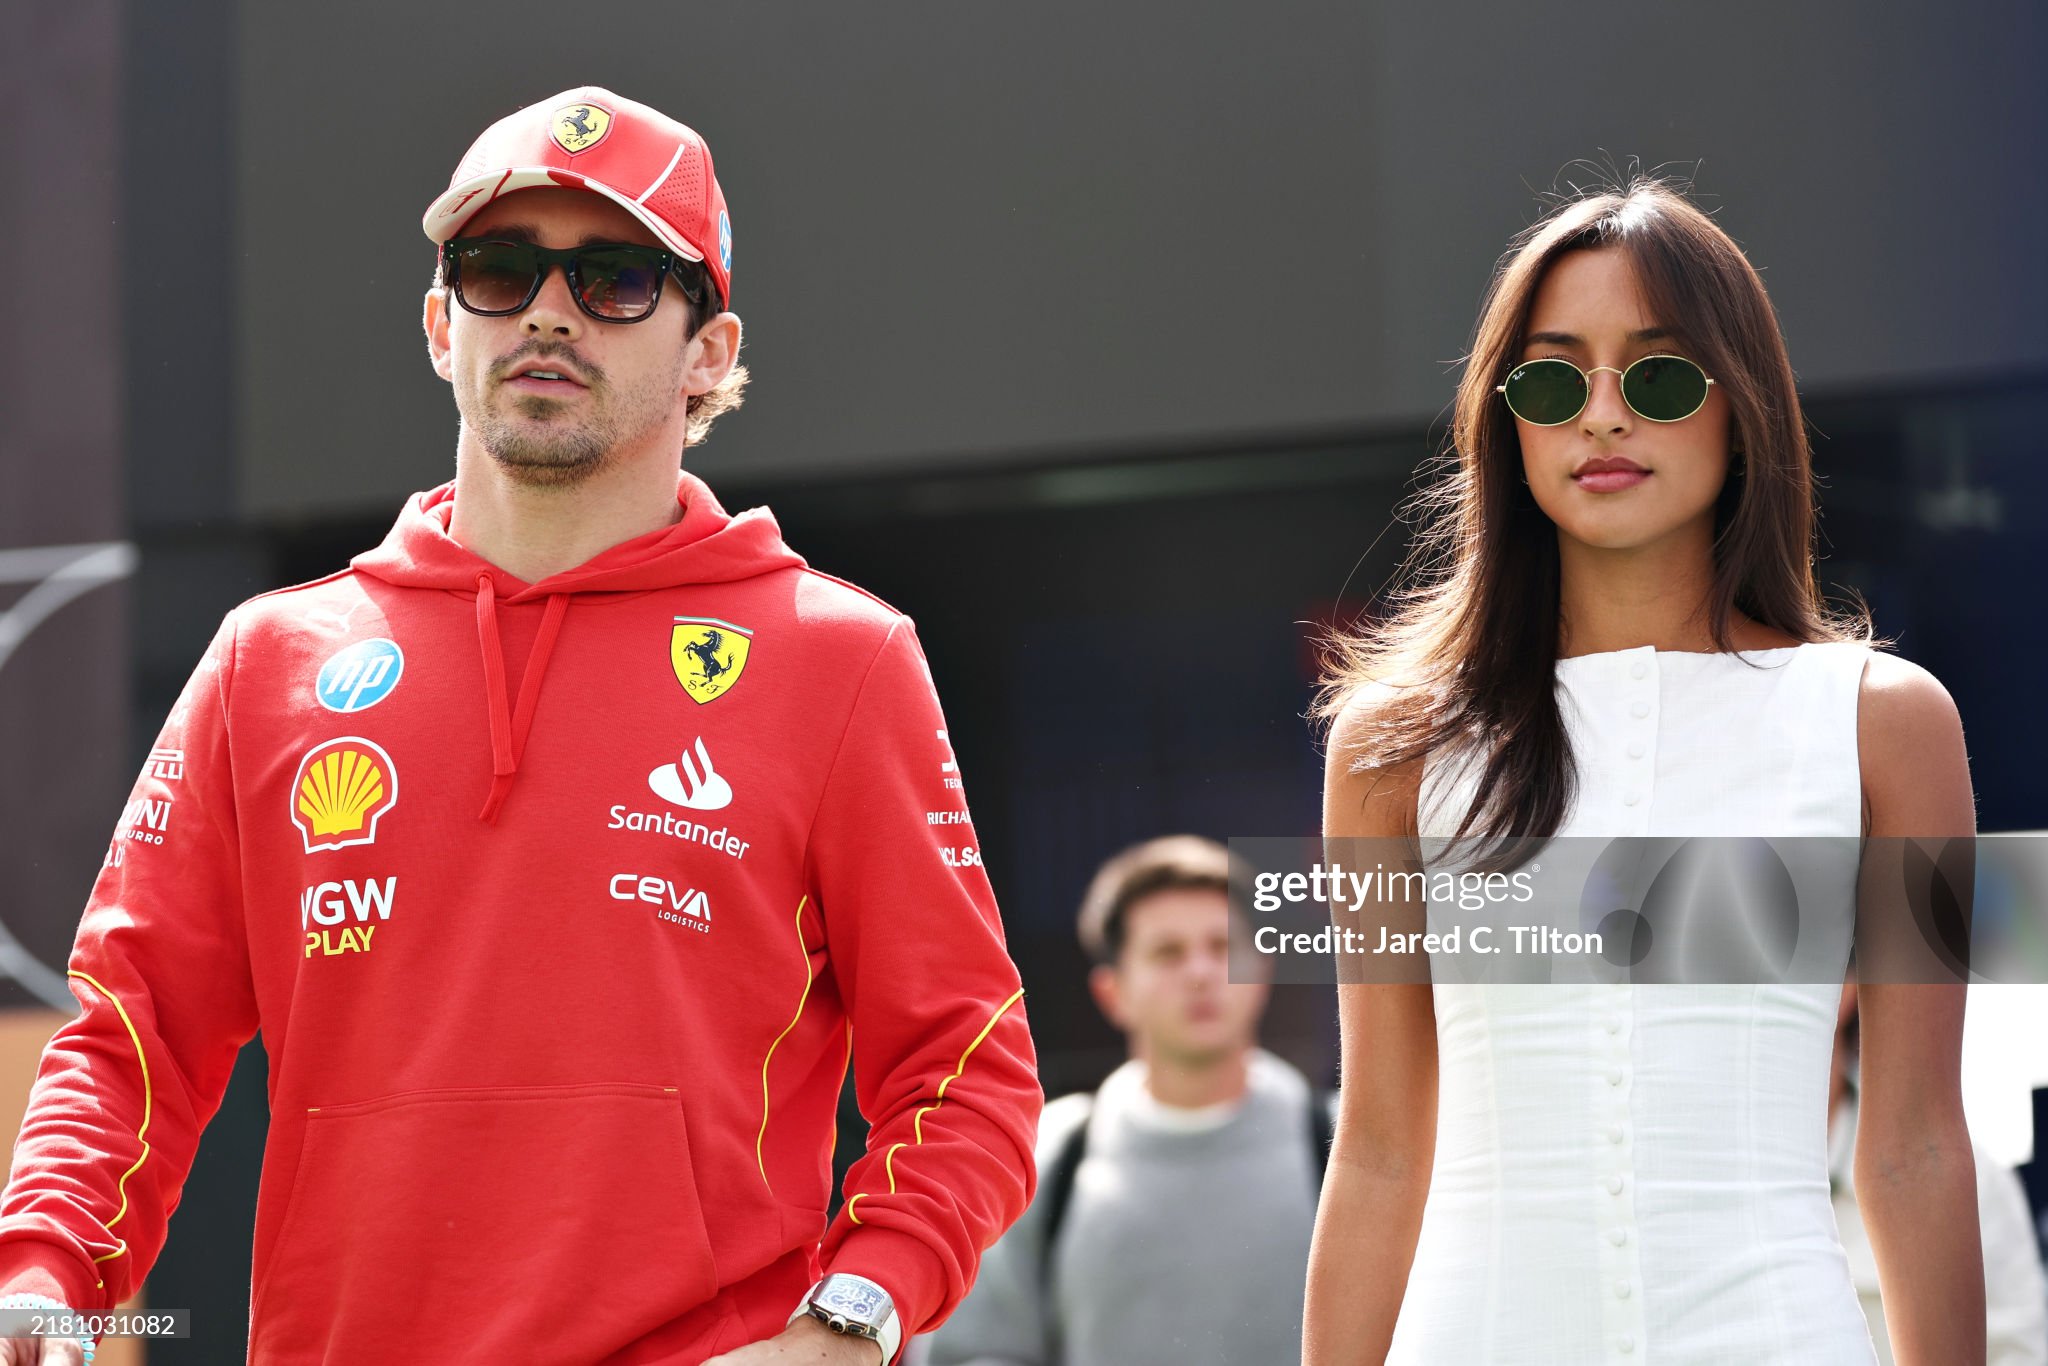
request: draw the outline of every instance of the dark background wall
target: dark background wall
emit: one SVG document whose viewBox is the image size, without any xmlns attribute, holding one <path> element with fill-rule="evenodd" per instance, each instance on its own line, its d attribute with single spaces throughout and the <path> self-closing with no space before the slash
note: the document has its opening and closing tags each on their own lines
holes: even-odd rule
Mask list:
<svg viewBox="0 0 2048 1366">
<path fill-rule="evenodd" d="M 1060 0 L 1026 6 L 612 3 L 566 62 L 552 40 L 563 11 L 535 0 L 472 7 L 376 0 L 345 6 L 242 6 L 232 133 L 238 507 L 254 516 L 381 508 L 447 469 L 451 407 L 424 363 L 417 318 L 433 252 L 413 226 L 478 131 L 515 107 L 589 80 L 672 111 L 707 134 L 733 207 L 736 307 L 746 320 L 758 402 L 699 462 L 708 473 L 777 480 L 1176 449 L 1231 438 L 1257 444 L 1424 423 L 1443 406 L 1489 264 L 1571 159 L 1603 156 L 1687 169 L 1772 282 L 1805 383 L 1819 390 L 2037 371 L 2048 364 L 2048 258 L 2033 248 L 2048 211 L 2048 85 L 2037 78 L 2048 13 L 2025 3 L 1751 2 L 1554 9 L 1496 4 L 1364 5 L 1326 0 L 1109 5 Z M 332 307 L 308 312 L 302 287 L 339 291 Z"/>
<path fill-rule="evenodd" d="M 118 258 L 120 19 L 114 3 L 88 3 L 35 17 L 28 44 L 0 43 L 0 84 L 14 113 L 0 142 L 0 258 L 6 261 L 7 324 L 0 327 L 0 833 L 0 918 L 42 962 L 61 968 L 82 891 L 99 865 L 127 778 L 130 600 L 118 570 L 67 584 L 58 574 L 121 558 L 125 534 L 120 345 L 125 309 L 112 264 Z M 12 983 L 0 982 L 0 1003 L 33 999 Z M 53 252 L 55 224 L 65 233 L 62 253 Z M 69 922 L 47 908 L 71 903 Z M 65 598 L 103 577 L 107 585 Z"/>
<path fill-rule="evenodd" d="M 735 508 L 766 500 L 813 564 L 866 585 L 919 619 L 1027 987 L 1050 1091 L 1093 1083 L 1119 1047 L 1082 995 L 1070 916 L 1095 862 L 1163 829 L 1266 836 L 1314 829 L 1320 766 L 1307 724 L 1316 626 L 1357 611 L 1384 583 L 1405 543 L 1394 505 L 1431 451 L 1489 267 L 1577 157 L 1681 168 L 1766 273 L 1808 396 L 1823 484 L 1823 581 L 1869 598 L 1881 629 L 1949 684 L 1970 730 L 1983 829 L 2043 828 L 2041 525 L 2048 388 L 2048 267 L 2038 250 L 2048 132 L 2040 7 L 2015 2 L 1583 7 L 1277 5 L 1027 6 L 618 5 L 579 15 L 536 4 L 273 6 L 182 0 L 37 11 L 0 59 L 25 121 L 0 147 L 0 227 L 20 326 L 0 330 L 0 551 L 122 539 L 140 547 L 137 575 L 79 598 L 24 641 L 0 681 L 0 920 L 58 965 L 134 768 L 221 613 L 252 593 L 329 572 L 381 535 L 402 496 L 452 474 L 454 408 L 425 365 L 417 317 L 432 258 L 417 219 L 475 133 L 513 107 L 590 80 L 667 108 L 708 135 L 734 208 L 736 292 L 756 381 L 747 406 L 689 459 Z M 151 1298 L 202 1313 L 214 1332 L 152 1360 L 214 1360 L 247 1307 L 249 1218 L 265 1120 L 260 1052 L 253 1046 L 202 1149 Z M 1332 1063 L 1331 1002 L 1301 990 L 1277 994 L 1269 1039 L 1314 1072 Z"/>
</svg>

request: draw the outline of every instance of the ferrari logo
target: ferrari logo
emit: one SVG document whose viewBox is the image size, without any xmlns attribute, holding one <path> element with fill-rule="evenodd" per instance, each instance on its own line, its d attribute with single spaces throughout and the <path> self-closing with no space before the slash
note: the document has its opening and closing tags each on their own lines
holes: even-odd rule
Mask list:
<svg viewBox="0 0 2048 1366">
<path fill-rule="evenodd" d="M 594 104 L 574 104 L 555 112 L 551 126 L 552 137 L 567 153 L 574 154 L 586 151 L 604 138 L 611 124 L 611 116 L 609 112 Z"/>
<path fill-rule="evenodd" d="M 671 662 L 677 680 L 696 703 L 706 704 L 722 696 L 739 681 L 749 657 L 751 630 L 716 619 L 677 619 L 672 633 Z"/>
</svg>

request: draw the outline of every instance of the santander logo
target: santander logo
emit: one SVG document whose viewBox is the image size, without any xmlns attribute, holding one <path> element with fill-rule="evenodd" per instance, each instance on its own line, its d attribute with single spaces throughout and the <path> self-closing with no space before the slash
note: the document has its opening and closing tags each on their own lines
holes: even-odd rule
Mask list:
<svg viewBox="0 0 2048 1366">
<path fill-rule="evenodd" d="M 673 804 L 695 810 L 719 810 L 730 804 L 734 793 L 725 778 L 716 772 L 704 740 L 698 736 L 692 747 L 685 749 L 676 762 L 653 770 L 648 777 L 649 787 L 656 795 Z"/>
</svg>

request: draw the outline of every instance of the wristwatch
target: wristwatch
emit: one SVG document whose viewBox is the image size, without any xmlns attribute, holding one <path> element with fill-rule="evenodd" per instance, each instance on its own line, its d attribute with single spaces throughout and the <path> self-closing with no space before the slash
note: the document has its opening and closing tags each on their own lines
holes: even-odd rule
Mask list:
<svg viewBox="0 0 2048 1366">
<path fill-rule="evenodd" d="M 811 1288 L 794 1318 L 808 1314 L 836 1333 L 866 1338 L 878 1344 L 884 1366 L 894 1361 L 903 1335 L 891 1296 L 880 1285 L 859 1275 L 836 1273 L 826 1275 Z"/>
</svg>

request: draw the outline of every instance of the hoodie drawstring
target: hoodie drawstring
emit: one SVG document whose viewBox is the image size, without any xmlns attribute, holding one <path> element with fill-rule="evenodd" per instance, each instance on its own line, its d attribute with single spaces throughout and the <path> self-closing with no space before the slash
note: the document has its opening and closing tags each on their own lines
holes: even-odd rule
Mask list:
<svg viewBox="0 0 2048 1366">
<path fill-rule="evenodd" d="M 493 782 L 479 819 L 493 824 L 511 790 L 535 712 L 542 679 L 568 605 L 568 593 L 550 595 L 540 629 L 530 651 L 515 711 L 508 703 L 493 580 L 487 572 L 477 577 L 477 626 L 485 677 L 493 757 Z"/>
</svg>

